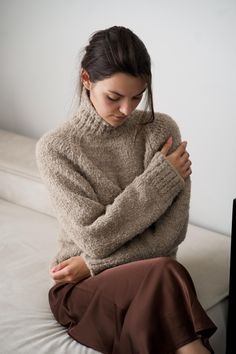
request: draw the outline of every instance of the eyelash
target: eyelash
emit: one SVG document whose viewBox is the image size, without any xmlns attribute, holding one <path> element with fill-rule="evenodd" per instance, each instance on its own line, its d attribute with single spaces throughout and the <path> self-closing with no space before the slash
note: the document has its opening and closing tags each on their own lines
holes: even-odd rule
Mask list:
<svg viewBox="0 0 236 354">
<path fill-rule="evenodd" d="M 114 102 L 120 101 L 118 100 L 121 98 L 116 99 L 110 98 L 112 97 L 107 96 L 108 99 Z M 138 100 L 139 100 L 143 97 L 141 96 L 140 97 L 136 97 L 133 99 Z"/>
<path fill-rule="evenodd" d="M 118 99 L 112 99 L 111 97 L 107 96 L 108 99 L 114 102 L 120 100 Z"/>
</svg>

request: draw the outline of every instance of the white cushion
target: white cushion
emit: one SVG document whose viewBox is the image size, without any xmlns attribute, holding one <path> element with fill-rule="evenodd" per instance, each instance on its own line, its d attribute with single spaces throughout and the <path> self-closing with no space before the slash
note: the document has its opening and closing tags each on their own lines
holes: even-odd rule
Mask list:
<svg viewBox="0 0 236 354">
<path fill-rule="evenodd" d="M 48 290 L 53 284 L 48 272 L 49 263 L 51 258 L 57 247 L 57 223 L 55 218 L 46 215 L 0 199 L 0 295 L 0 344 L 0 352 L 6 354 L 30 354 L 34 353 L 47 354 L 95 354 L 97 352 L 80 344 L 67 335 L 66 329 L 56 322 L 50 310 L 48 302 Z"/>
<path fill-rule="evenodd" d="M 0 198 L 2 198 L 17 204 L 54 216 L 55 214 L 52 209 L 47 190 L 41 180 L 39 174 L 35 159 L 35 149 L 36 141 L 37 140 L 0 129 Z"/>
<path fill-rule="evenodd" d="M 228 296 L 229 290 L 229 278 L 230 256 L 230 252 L 231 238 L 227 236 L 195 225 L 189 224 L 186 238 L 180 246 L 177 254 L 177 258 L 189 271 L 194 281 L 199 300 L 205 309 L 208 310 L 223 299 Z"/>
</svg>

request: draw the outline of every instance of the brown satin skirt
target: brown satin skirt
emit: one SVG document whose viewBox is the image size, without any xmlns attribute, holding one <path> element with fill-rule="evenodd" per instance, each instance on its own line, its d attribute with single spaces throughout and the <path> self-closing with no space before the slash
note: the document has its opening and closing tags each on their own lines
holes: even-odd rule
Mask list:
<svg viewBox="0 0 236 354">
<path fill-rule="evenodd" d="M 182 346 L 200 337 L 203 343 L 211 353 L 214 353 L 209 343 L 209 338 L 217 329 L 202 307 L 197 298 L 193 282 L 187 270 L 178 262 L 168 257 L 161 257 L 152 259 L 137 261 L 106 270 L 95 276 L 86 279 L 78 283 L 60 283 L 53 286 L 49 292 L 49 301 L 52 312 L 59 323 L 68 328 L 68 334 L 77 341 L 104 354 L 169 354 L 173 353 Z"/>
</svg>

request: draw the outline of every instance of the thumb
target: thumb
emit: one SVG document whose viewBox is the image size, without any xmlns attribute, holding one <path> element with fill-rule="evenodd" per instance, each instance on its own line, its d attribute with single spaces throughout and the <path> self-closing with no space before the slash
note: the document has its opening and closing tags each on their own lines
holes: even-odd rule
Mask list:
<svg viewBox="0 0 236 354">
<path fill-rule="evenodd" d="M 165 156 L 166 156 L 171 146 L 172 146 L 173 140 L 172 136 L 170 136 L 166 143 L 164 145 L 161 150 L 161 153 Z"/>
</svg>

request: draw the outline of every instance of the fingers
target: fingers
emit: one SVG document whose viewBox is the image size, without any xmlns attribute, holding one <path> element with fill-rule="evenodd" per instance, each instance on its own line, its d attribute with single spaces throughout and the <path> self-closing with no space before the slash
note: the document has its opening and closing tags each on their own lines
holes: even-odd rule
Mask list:
<svg viewBox="0 0 236 354">
<path fill-rule="evenodd" d="M 185 151 L 180 158 L 180 159 L 182 163 L 183 164 L 185 164 L 192 161 L 189 160 L 189 156 L 190 156 L 188 152 L 186 151 Z"/>
<path fill-rule="evenodd" d="M 178 147 L 173 153 L 174 156 L 175 154 L 175 158 L 176 158 L 180 159 L 181 163 L 184 164 L 189 160 L 189 156 L 190 156 L 188 152 L 186 150 L 187 142 L 182 142 Z"/>
<path fill-rule="evenodd" d="M 60 263 L 51 269 L 50 270 L 49 272 L 51 277 L 56 281 L 56 283 L 64 280 L 65 278 L 69 273 L 68 267 L 70 263 L 70 259 L 68 259 Z"/>
<path fill-rule="evenodd" d="M 168 153 L 168 152 L 172 145 L 173 141 L 173 140 L 172 136 L 170 136 L 166 143 L 164 145 L 161 150 L 161 152 L 165 157 Z"/>
<path fill-rule="evenodd" d="M 74 256 L 62 262 L 50 270 L 50 274 L 53 279 L 56 283 L 63 282 L 76 282 L 90 276 L 90 271 L 87 266 L 85 262 L 81 256 Z"/>
<path fill-rule="evenodd" d="M 185 141 L 181 143 L 175 151 L 175 153 L 179 155 L 180 156 L 181 156 L 185 153 L 187 144 L 187 142 Z"/>
<path fill-rule="evenodd" d="M 50 270 L 53 274 L 54 273 L 62 269 L 68 265 L 69 263 L 69 259 L 66 260 L 60 263 L 54 267 Z"/>
<path fill-rule="evenodd" d="M 173 143 L 173 139 L 172 136 L 170 136 L 164 145 L 161 150 L 161 153 L 166 156 L 167 156 L 168 153 Z M 175 151 L 175 154 L 181 156 L 184 154 L 186 149 L 187 143 L 186 141 L 183 141 L 178 147 Z"/>
<path fill-rule="evenodd" d="M 68 265 L 62 268 L 62 269 L 50 274 L 53 279 L 56 283 L 63 282 L 68 282 L 72 280 L 72 269 L 71 264 L 68 264 Z"/>
<path fill-rule="evenodd" d="M 185 164 L 184 166 L 186 170 L 188 170 L 192 164 L 192 163 L 189 159 Z"/>
<path fill-rule="evenodd" d="M 192 172 L 191 167 L 190 167 L 192 163 L 189 158 L 189 154 L 186 150 L 187 143 L 188 142 L 184 141 L 183 142 L 179 144 L 175 151 L 168 155 L 168 153 L 165 157 L 177 170 L 183 178 L 187 178 Z M 167 151 L 167 147 L 163 146 L 165 152 Z"/>
<path fill-rule="evenodd" d="M 192 165 L 192 163 L 189 159 L 185 164 L 183 168 L 183 178 L 187 178 L 188 176 L 192 174 L 192 170 L 190 166 Z"/>
<path fill-rule="evenodd" d="M 192 173 L 192 169 L 190 168 L 188 168 L 185 172 L 184 174 L 183 172 L 183 178 L 185 178 L 189 177 Z"/>
<path fill-rule="evenodd" d="M 191 173 L 192 175 L 192 171 L 190 165 L 191 167 L 192 163 L 189 159 L 190 154 L 186 151 L 183 152 L 183 149 L 179 149 L 179 154 L 183 154 L 182 155 L 179 160 L 180 166 L 180 167 L 182 174 L 183 178 L 187 178 Z"/>
</svg>

